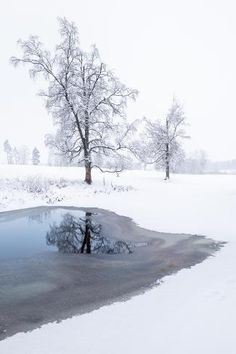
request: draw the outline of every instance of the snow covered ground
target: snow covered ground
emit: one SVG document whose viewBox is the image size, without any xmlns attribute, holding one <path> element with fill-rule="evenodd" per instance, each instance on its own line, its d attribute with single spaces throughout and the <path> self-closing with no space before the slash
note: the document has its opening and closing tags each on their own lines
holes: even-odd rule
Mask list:
<svg viewBox="0 0 236 354">
<path fill-rule="evenodd" d="M 114 175 L 104 175 L 94 170 L 94 184 L 90 187 L 82 184 L 83 170 L 78 168 L 65 168 L 26 166 L 0 166 L 0 211 L 39 205 L 59 205 L 92 206 L 111 210 L 130 217 L 141 226 L 158 231 L 181 232 L 205 235 L 215 239 L 228 242 L 223 249 L 202 263 L 190 269 L 184 269 L 176 274 L 164 278 L 161 285 L 127 301 L 113 304 L 90 313 L 57 323 L 51 323 L 29 333 L 21 333 L 0 342 L 0 354 L 117 354 L 126 353 L 139 354 L 143 353 L 178 354 L 236 354 L 236 223 L 235 219 L 236 201 L 236 176 L 224 175 L 204 175 L 200 176 L 176 175 L 168 182 L 164 182 L 162 174 L 152 171 L 131 171 L 123 173 L 119 178 Z"/>
</svg>

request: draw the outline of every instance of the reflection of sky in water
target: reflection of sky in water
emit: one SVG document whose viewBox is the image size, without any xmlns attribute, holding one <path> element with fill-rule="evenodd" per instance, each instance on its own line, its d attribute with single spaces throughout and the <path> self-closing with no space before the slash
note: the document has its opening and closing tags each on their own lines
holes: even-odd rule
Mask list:
<svg viewBox="0 0 236 354">
<path fill-rule="evenodd" d="M 13 218 L 10 213 L 8 217 L 0 218 L 0 260 L 3 260 L 11 258 L 18 258 L 30 256 L 38 253 L 47 251 L 48 252 L 56 251 L 57 247 L 47 246 L 45 239 L 46 234 L 49 229 L 49 224 L 58 223 L 62 220 L 64 215 L 69 211 L 66 209 L 58 208 L 56 209 L 52 209 L 48 211 L 36 210 L 25 212 L 25 215 L 21 216 L 18 214 Z M 70 214 L 76 217 L 82 217 L 86 214 L 80 210 L 69 210 Z"/>
</svg>

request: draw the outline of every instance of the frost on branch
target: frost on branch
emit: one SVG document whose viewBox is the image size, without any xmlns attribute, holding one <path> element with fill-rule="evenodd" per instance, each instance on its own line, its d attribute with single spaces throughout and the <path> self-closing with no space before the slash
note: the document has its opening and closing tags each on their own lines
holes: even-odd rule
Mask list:
<svg viewBox="0 0 236 354">
<path fill-rule="evenodd" d="M 139 125 L 139 138 L 132 143 L 132 150 L 137 157 L 146 164 L 155 164 L 156 166 L 165 167 L 166 179 L 169 179 L 170 175 L 170 170 L 183 158 L 184 154 L 181 144 L 182 138 L 187 138 L 185 131 L 186 119 L 181 105 L 173 98 L 173 102 L 168 113 L 167 114 L 164 122 L 158 120 L 152 121 L 145 118 L 141 121 L 137 121 L 136 125 Z"/>
<path fill-rule="evenodd" d="M 121 152 L 126 146 L 126 140 L 131 128 L 127 125 L 125 116 L 126 106 L 129 99 L 136 99 L 137 91 L 126 87 L 102 61 L 95 46 L 88 52 L 83 51 L 80 46 L 78 31 L 74 24 L 63 18 L 59 20 L 61 40 L 53 53 L 45 49 L 43 45 L 36 36 L 30 36 L 27 41 L 18 41 L 23 53 L 21 58 L 12 57 L 11 61 L 15 65 L 22 63 L 29 65 L 29 74 L 34 77 L 40 74 L 44 77 L 48 84 L 47 90 L 39 92 L 46 100 L 46 107 L 53 117 L 54 123 L 57 128 L 56 134 L 52 137 L 46 137 L 46 143 L 54 146 L 63 154 L 71 159 L 76 159 L 85 166 L 85 181 L 91 184 L 91 169 L 95 166 L 93 162 L 97 154 L 111 157 L 122 156 Z"/>
</svg>

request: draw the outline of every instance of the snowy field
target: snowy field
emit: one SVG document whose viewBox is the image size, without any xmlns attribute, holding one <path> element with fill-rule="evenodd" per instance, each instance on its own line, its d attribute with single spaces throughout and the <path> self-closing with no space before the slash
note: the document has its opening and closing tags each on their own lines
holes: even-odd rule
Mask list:
<svg viewBox="0 0 236 354">
<path fill-rule="evenodd" d="M 163 175 L 153 171 L 133 171 L 125 172 L 118 177 L 114 175 L 104 175 L 94 170 L 94 185 L 86 186 L 83 182 L 83 169 L 71 167 L 67 168 L 27 166 L 0 166 L 0 211 L 43 205 L 87 206 L 104 208 L 132 218 L 139 225 L 152 230 L 206 235 L 217 240 L 229 242 L 215 256 L 189 269 L 185 269 L 172 276 L 165 277 L 159 286 L 129 300 L 101 308 L 93 312 L 57 323 L 46 324 L 41 328 L 25 334 L 21 333 L 0 342 L 0 354 L 6 354 L 131 354 L 155 353 L 166 354 L 236 354 L 236 223 L 235 219 L 236 201 L 236 176 L 224 175 L 176 175 L 168 182 L 163 181 Z"/>
</svg>

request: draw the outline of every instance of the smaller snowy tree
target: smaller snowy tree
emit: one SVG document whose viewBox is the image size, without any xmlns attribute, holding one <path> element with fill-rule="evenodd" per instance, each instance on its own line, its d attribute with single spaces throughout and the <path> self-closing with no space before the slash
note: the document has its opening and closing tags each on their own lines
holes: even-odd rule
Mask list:
<svg viewBox="0 0 236 354">
<path fill-rule="evenodd" d="M 132 149 L 136 155 L 146 164 L 155 164 L 156 167 L 165 167 L 165 179 L 170 179 L 170 170 L 175 166 L 177 162 L 183 154 L 183 150 L 181 144 L 181 140 L 186 137 L 184 128 L 185 124 L 185 116 L 181 105 L 174 99 L 169 111 L 165 119 L 164 123 L 159 120 L 151 121 L 145 118 L 142 122 L 141 136 L 137 142 L 133 145 Z"/>
<path fill-rule="evenodd" d="M 7 160 L 8 164 L 12 164 L 13 162 L 13 153 L 12 148 L 8 140 L 6 140 L 3 145 L 4 149 L 4 153 L 5 152 L 7 156 Z"/>
<path fill-rule="evenodd" d="M 40 154 L 39 150 L 35 147 L 32 152 L 32 164 L 35 165 L 39 165 L 40 163 Z"/>
</svg>

